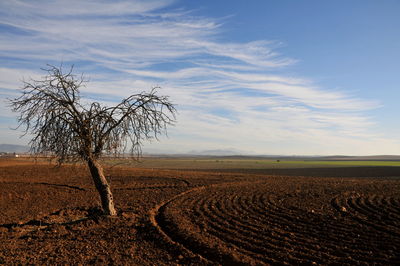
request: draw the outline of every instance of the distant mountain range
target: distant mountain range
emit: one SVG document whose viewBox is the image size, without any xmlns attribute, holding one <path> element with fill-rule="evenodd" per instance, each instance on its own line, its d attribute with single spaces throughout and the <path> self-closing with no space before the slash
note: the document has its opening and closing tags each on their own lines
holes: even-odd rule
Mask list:
<svg viewBox="0 0 400 266">
<path fill-rule="evenodd" d="M 193 155 L 208 156 L 206 155 L 213 156 L 224 156 L 241 155 L 245 155 L 246 153 L 242 151 L 231 149 L 214 149 L 216 150 L 212 150 L 190 151 L 190 152 L 180 155 Z M 0 144 L 0 152 L 14 153 L 21 153 L 28 152 L 30 147 L 22 145 L 4 144 Z M 164 152 L 155 150 L 152 150 L 148 152 L 143 153 L 146 154 L 169 154 Z"/>
<path fill-rule="evenodd" d="M 5 144 L 0 144 L 0 152 L 14 153 L 21 153 L 28 152 L 30 147 L 21 145 Z"/>
<path fill-rule="evenodd" d="M 386 161 L 400 161 L 400 155 L 384 155 L 362 156 L 343 156 L 339 155 L 333 156 L 321 156 L 317 155 L 311 156 L 305 156 L 297 155 L 299 156 L 275 155 L 262 155 L 250 154 L 247 152 L 235 149 L 215 149 L 213 150 L 193 150 L 189 152 L 185 153 L 179 153 L 167 152 L 160 150 L 148 150 L 143 153 L 143 155 L 148 156 L 158 156 L 162 155 L 171 156 L 218 156 L 234 156 L 243 157 L 271 159 L 309 160 L 338 161 L 355 161 L 359 160 L 361 161 L 365 160 Z M 0 152 L 11 153 L 24 153 L 29 152 L 30 147 L 22 145 L 4 144 L 0 144 Z"/>
<path fill-rule="evenodd" d="M 247 153 L 246 152 L 234 149 L 216 149 L 214 150 L 203 150 L 199 151 L 193 150 L 187 153 L 189 155 L 202 155 L 207 156 L 205 155 L 214 156 L 226 156 L 241 155 L 245 155 L 249 154 Z"/>
</svg>

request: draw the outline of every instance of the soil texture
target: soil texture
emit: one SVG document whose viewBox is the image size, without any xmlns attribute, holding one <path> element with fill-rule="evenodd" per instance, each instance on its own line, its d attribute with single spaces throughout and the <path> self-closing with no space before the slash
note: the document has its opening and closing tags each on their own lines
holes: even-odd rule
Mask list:
<svg viewBox="0 0 400 266">
<path fill-rule="evenodd" d="M 78 165 L 69 165 L 58 167 L 45 163 L 21 162 L 9 159 L 0 159 L 0 264 L 83 264 L 152 265 L 225 265 L 312 264 L 316 265 L 337 264 L 357 265 L 361 264 L 400 265 L 400 169 L 393 167 L 369 168 L 333 168 L 329 170 L 303 169 L 292 169 L 288 172 L 275 173 L 258 171 L 191 171 L 139 169 L 125 167 L 110 167 L 105 169 L 113 191 L 118 213 L 118 217 L 109 217 L 101 215 L 98 195 L 91 180 L 88 169 Z"/>
</svg>

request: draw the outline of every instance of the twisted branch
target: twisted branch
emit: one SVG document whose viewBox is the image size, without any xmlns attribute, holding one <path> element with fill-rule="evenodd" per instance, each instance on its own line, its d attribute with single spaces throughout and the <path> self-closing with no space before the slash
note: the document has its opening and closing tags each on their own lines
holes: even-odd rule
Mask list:
<svg viewBox="0 0 400 266">
<path fill-rule="evenodd" d="M 168 125 L 174 125 L 176 109 L 167 96 L 157 96 L 158 87 L 154 88 L 148 93 L 144 92 L 127 97 L 114 107 L 105 107 L 96 101 L 86 106 L 80 103 L 80 89 L 85 83 L 83 76 L 79 77 L 73 74 L 73 66 L 64 74 L 61 68 L 50 66 L 45 70 L 48 74 L 41 80 L 34 80 L 24 83 L 21 96 L 9 101 L 13 111 L 20 113 L 18 119 L 19 127 L 24 127 L 24 134 L 30 133 L 34 136 L 30 142 L 31 151 L 35 153 L 53 152 L 57 156 L 60 164 L 66 161 L 75 161 L 81 159 L 98 158 L 104 153 L 118 154 L 125 151 L 129 145 L 131 154 L 140 155 L 142 141 L 154 138 L 158 139 L 159 135 L 165 133 Z"/>
</svg>

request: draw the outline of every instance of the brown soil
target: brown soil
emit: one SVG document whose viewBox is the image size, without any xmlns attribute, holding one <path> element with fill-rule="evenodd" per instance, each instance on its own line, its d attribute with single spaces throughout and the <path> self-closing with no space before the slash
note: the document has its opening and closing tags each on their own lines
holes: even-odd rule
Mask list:
<svg viewBox="0 0 400 266">
<path fill-rule="evenodd" d="M 320 170 L 317 177 L 314 170 L 299 170 L 297 177 L 293 169 L 284 176 L 266 172 L 246 173 L 152 170 L 115 167 L 106 170 L 115 198 L 119 217 L 109 218 L 100 215 L 98 197 L 86 168 L 79 166 L 65 166 L 58 168 L 47 164 L 19 163 L 2 159 L 0 163 L 0 258 L 0 264 L 84 264 L 165 265 L 187 264 L 202 265 L 211 264 L 369 264 L 394 265 L 400 262 L 400 168 L 334 168 L 335 173 Z"/>
</svg>

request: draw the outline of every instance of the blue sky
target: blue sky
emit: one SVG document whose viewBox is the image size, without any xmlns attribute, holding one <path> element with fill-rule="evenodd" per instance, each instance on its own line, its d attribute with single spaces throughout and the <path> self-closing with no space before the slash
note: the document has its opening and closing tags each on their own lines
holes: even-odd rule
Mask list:
<svg viewBox="0 0 400 266">
<path fill-rule="evenodd" d="M 229 149 L 248 154 L 321 155 L 339 154 L 352 155 L 385 154 L 399 154 L 400 146 L 399 106 L 400 62 L 400 1 L 367 1 L 192 1 L 165 0 L 143 1 L 13 1 L 0 2 L 0 143 L 27 144 L 29 137 L 19 138 L 18 133 L 9 128 L 16 125 L 15 116 L 6 105 L 5 99 L 17 96 L 23 78 L 39 78 L 43 73 L 39 70 L 47 64 L 64 65 L 74 64 L 78 73 L 82 72 L 91 80 L 81 92 L 91 100 L 111 105 L 135 92 L 147 90 L 154 86 L 161 86 L 160 94 L 167 94 L 177 104 L 178 114 L 176 126 L 169 129 L 169 135 L 158 142 L 146 143 L 143 150 L 176 153 L 200 150 Z"/>
</svg>

